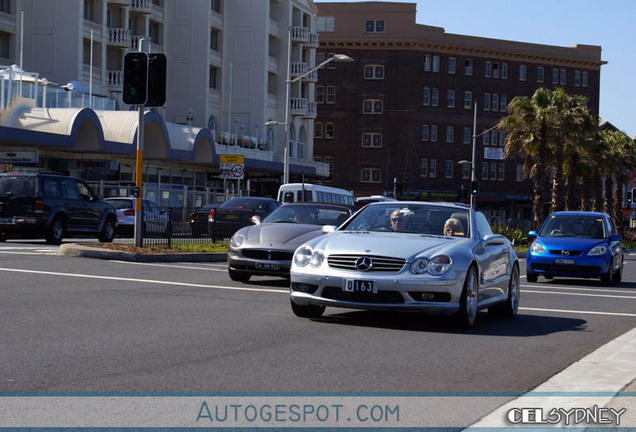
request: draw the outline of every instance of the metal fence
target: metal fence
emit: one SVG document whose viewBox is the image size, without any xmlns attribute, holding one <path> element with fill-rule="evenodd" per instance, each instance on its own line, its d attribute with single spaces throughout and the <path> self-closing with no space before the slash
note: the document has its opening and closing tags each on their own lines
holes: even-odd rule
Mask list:
<svg viewBox="0 0 636 432">
<path fill-rule="evenodd" d="M 252 212 L 248 210 L 224 209 L 215 209 L 214 219 L 210 220 L 207 211 L 202 211 L 198 208 L 174 207 L 161 208 L 157 211 L 144 211 L 143 219 L 144 223 L 143 246 L 162 246 L 171 247 L 176 244 L 195 243 L 212 243 L 223 240 L 228 240 L 238 229 L 252 224 L 251 220 Z"/>
</svg>

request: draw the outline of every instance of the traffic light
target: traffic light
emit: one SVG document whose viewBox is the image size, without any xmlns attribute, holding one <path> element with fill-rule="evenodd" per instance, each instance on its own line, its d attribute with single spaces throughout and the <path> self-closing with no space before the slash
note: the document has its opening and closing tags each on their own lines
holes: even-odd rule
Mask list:
<svg viewBox="0 0 636 432">
<path fill-rule="evenodd" d="M 145 106 L 150 107 L 159 107 L 165 105 L 166 95 L 166 74 L 167 64 L 166 55 L 159 53 L 149 54 L 148 75 L 148 96 Z"/>
<path fill-rule="evenodd" d="M 144 52 L 130 52 L 125 54 L 124 59 L 124 65 L 122 99 L 124 103 L 131 105 L 143 105 L 147 103 L 148 89 L 148 54 Z"/>
<path fill-rule="evenodd" d="M 472 181 L 471 182 L 471 195 L 475 196 L 478 194 L 479 190 L 479 182 L 476 180 Z"/>
<path fill-rule="evenodd" d="M 628 205 L 632 203 L 633 198 L 633 194 L 632 191 L 628 191 L 627 193 L 626 191 L 626 201 Z"/>
</svg>

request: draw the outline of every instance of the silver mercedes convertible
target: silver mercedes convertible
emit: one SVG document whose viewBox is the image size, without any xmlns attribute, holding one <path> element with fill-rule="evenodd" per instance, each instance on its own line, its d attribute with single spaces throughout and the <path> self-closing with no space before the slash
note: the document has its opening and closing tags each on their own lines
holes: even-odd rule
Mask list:
<svg viewBox="0 0 636 432">
<path fill-rule="evenodd" d="M 520 293 L 519 264 L 512 243 L 502 235 L 494 234 L 485 216 L 481 213 L 461 204 L 398 201 L 369 204 L 331 234 L 309 240 L 295 251 L 291 268 L 291 307 L 296 316 L 312 318 L 321 316 L 327 306 L 361 309 L 416 311 L 433 314 L 455 315 L 460 325 L 468 327 L 474 324 L 479 311 L 486 308 L 493 314 L 514 318 L 518 310 Z"/>
</svg>

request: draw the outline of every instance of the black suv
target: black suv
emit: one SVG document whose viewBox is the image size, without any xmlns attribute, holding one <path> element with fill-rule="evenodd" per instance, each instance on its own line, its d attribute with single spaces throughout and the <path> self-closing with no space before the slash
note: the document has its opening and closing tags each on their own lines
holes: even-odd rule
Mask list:
<svg viewBox="0 0 636 432">
<path fill-rule="evenodd" d="M 0 173 L 0 242 L 5 241 L 9 236 L 44 237 L 49 244 L 60 244 L 65 235 L 76 234 L 93 234 L 102 242 L 111 242 L 114 237 L 117 218 L 115 209 L 98 195 L 94 194 L 90 187 L 80 179 L 61 175 L 40 173 Z"/>
</svg>

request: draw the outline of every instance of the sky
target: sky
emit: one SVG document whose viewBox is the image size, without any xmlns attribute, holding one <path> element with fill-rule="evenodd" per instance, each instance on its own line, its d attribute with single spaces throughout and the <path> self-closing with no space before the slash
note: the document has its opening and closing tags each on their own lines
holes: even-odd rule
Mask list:
<svg viewBox="0 0 636 432">
<path fill-rule="evenodd" d="M 417 4 L 417 23 L 444 28 L 449 33 L 569 47 L 579 44 L 602 46 L 601 59 L 609 63 L 601 67 L 600 106 L 600 117 L 631 136 L 636 136 L 636 108 L 630 101 L 636 102 L 636 0 L 431 0 L 404 0 L 400 2 Z M 345 0 L 351 2 L 358 2 L 363 0 Z M 320 0 L 315 2 L 320 8 Z M 392 2 L 397 0 L 382 0 Z"/>
</svg>

